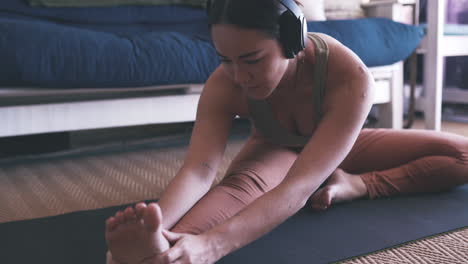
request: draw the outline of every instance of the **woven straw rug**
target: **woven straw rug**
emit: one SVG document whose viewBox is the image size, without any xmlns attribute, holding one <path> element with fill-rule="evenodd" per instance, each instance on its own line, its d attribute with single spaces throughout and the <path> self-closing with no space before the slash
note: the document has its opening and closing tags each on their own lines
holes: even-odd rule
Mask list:
<svg viewBox="0 0 468 264">
<path fill-rule="evenodd" d="M 75 211 L 99 208 L 157 198 L 181 165 L 186 151 L 186 145 L 151 148 L 152 142 L 140 142 L 140 147 L 129 151 L 127 146 L 114 148 L 110 151 L 87 149 L 73 152 L 50 155 L 14 163 L 0 163 L 0 222 L 4 222 L 50 216 Z M 343 263 L 444 263 L 450 264 L 459 263 L 468 263 L 468 229 L 462 229 L 457 231 L 441 235 L 343 262 Z M 240 149 L 243 143 L 243 139 L 232 139 L 229 144 L 223 162 L 219 169 L 217 181 L 220 180 L 230 161 Z M 146 148 L 141 148 L 141 144 L 145 144 Z"/>
</svg>

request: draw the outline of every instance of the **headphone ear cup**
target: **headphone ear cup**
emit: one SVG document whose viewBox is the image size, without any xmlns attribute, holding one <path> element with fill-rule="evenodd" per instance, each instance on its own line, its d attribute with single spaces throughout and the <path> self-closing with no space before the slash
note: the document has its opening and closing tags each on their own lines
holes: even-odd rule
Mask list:
<svg viewBox="0 0 468 264">
<path fill-rule="evenodd" d="M 303 16 L 298 19 L 294 19 L 294 24 L 295 22 L 294 29 L 294 37 L 293 37 L 295 40 L 294 44 L 295 46 L 294 51 L 295 49 L 296 54 L 305 49 L 305 41 L 307 38 L 307 33 L 308 35 L 307 28 L 307 23 L 304 17 Z"/>
<path fill-rule="evenodd" d="M 303 50 L 306 48 L 306 41 L 308 37 L 308 27 L 306 18 L 303 15 L 300 24 L 300 39 L 301 37 L 300 45 L 300 49 Z"/>
<path fill-rule="evenodd" d="M 284 52 L 287 58 L 291 59 L 292 57 L 293 59 L 296 54 L 294 52 L 294 35 L 292 31 L 294 31 L 294 17 L 290 17 L 292 16 L 288 13 L 290 12 L 285 12 L 280 16 L 279 20 L 280 34 L 280 41 L 283 46 Z"/>
<path fill-rule="evenodd" d="M 294 58 L 297 53 L 302 50 L 302 39 L 303 29 L 300 21 L 289 12 L 287 11 L 281 15 L 279 19 L 280 33 L 280 40 L 284 48 L 285 54 L 287 58 Z"/>
</svg>

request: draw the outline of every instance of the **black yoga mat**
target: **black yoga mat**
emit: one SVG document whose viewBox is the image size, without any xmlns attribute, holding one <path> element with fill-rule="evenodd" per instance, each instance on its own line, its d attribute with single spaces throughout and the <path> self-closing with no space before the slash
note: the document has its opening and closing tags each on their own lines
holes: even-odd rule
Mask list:
<svg viewBox="0 0 468 264">
<path fill-rule="evenodd" d="M 436 234 L 468 226 L 468 184 L 448 192 L 418 195 L 376 200 L 360 200 L 337 205 L 322 213 L 316 213 L 306 207 L 267 235 L 220 260 L 222 264 L 257 263 L 328 263 L 349 258 Z M 0 224 L 0 262 L 7 264 L 45 263 L 50 264 L 80 264 L 105 263 L 104 220 L 124 206 L 71 213 L 53 217 Z"/>
</svg>

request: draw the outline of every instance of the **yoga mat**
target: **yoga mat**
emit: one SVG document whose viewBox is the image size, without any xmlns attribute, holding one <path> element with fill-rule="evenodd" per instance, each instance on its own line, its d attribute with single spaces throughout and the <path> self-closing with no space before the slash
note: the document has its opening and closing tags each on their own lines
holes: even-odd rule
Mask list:
<svg viewBox="0 0 468 264">
<path fill-rule="evenodd" d="M 367 200 L 359 200 L 334 206 L 325 212 L 317 213 L 306 207 L 264 237 L 225 257 L 218 262 L 223 264 L 254 263 L 288 263 L 329 263 L 372 252 L 429 236 L 465 227 L 468 225 L 468 184 L 447 192 L 398 197 L 389 199 Z M 62 264 L 105 263 L 104 220 L 124 206 L 77 212 L 51 217 L 0 224 L 0 263 L 12 264 L 33 263 Z"/>
</svg>

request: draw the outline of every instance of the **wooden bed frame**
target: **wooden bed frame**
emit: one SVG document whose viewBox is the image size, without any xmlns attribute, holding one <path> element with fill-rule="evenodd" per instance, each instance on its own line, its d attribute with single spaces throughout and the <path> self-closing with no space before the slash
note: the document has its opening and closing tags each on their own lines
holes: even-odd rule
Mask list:
<svg viewBox="0 0 468 264">
<path fill-rule="evenodd" d="M 150 91 L 160 90 L 165 87 L 122 88 L 101 90 L 99 99 L 41 103 L 13 104 L 0 106 L 0 137 L 4 137 L 68 131 L 130 126 L 194 121 L 202 84 L 185 84 L 181 85 L 173 85 L 169 88 L 183 88 L 184 93 L 157 95 L 151 95 Z M 392 65 L 370 68 L 376 82 L 377 88 L 374 103 L 378 105 L 379 121 L 378 126 L 398 129 L 403 127 L 403 61 Z M 407 0 L 386 0 L 364 5 L 368 17 L 386 17 L 392 19 L 398 18 L 397 7 L 408 4 Z M 51 93 L 81 93 L 85 90 L 70 90 L 32 89 L 22 88 L 6 89 L 2 88 L 0 94 L 0 101 L 3 96 L 23 96 L 29 92 L 37 95 Z M 132 94 L 126 97 L 116 97 L 112 95 L 132 90 Z M 145 90 L 144 96 L 138 95 L 138 90 Z M 416 0 L 410 0 L 412 4 Z"/>
</svg>

